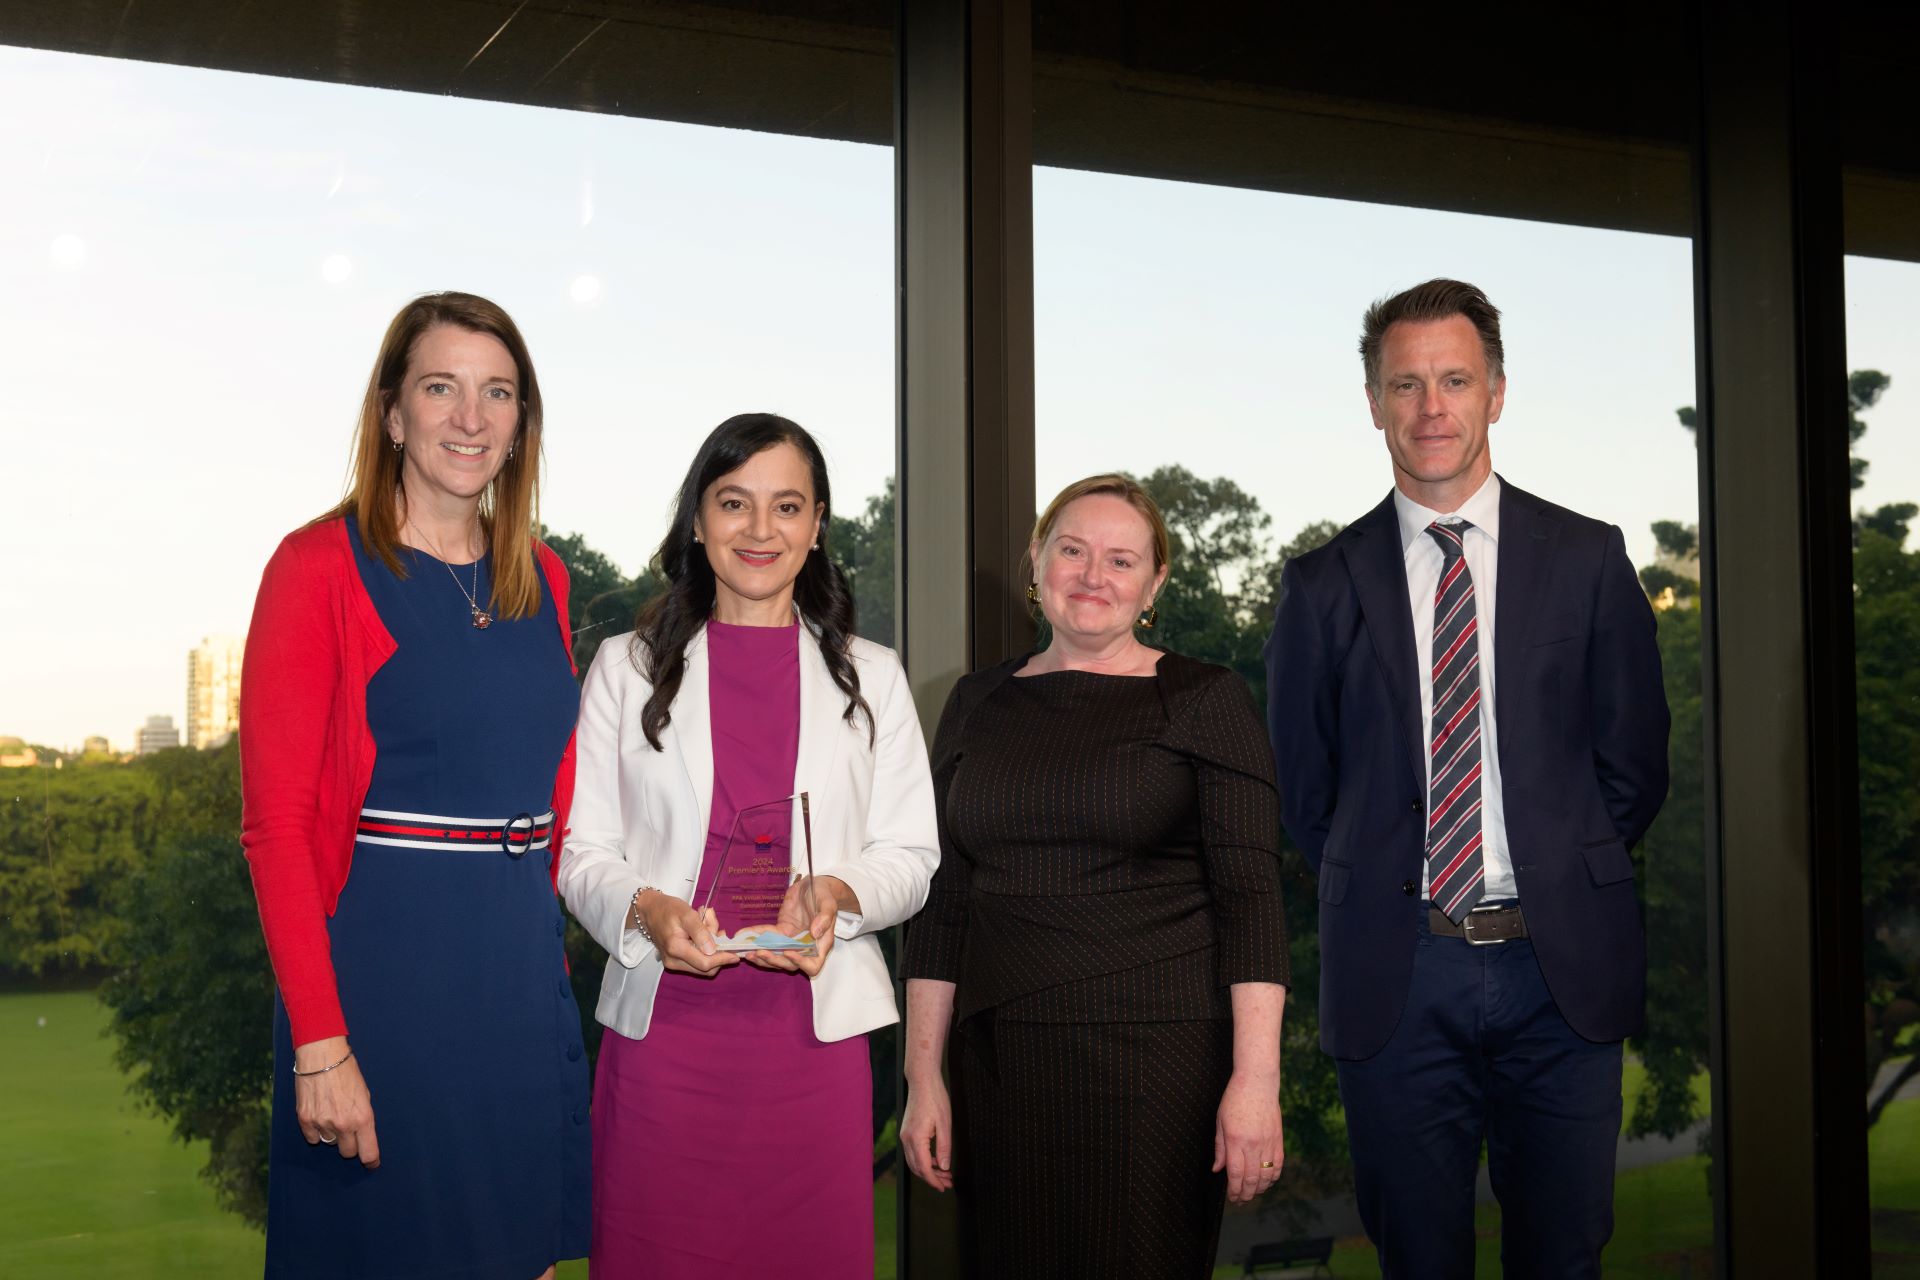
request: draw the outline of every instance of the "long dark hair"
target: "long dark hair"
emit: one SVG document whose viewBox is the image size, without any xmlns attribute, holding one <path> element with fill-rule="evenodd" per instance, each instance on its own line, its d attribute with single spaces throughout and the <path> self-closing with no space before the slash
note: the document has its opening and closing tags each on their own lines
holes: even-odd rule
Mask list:
<svg viewBox="0 0 1920 1280">
<path fill-rule="evenodd" d="M 654 558 L 653 569 L 668 585 L 665 593 L 646 603 L 637 617 L 635 662 L 653 687 L 642 714 L 642 728 L 648 742 L 657 750 L 686 669 L 685 646 L 711 617 L 716 597 L 715 577 L 704 548 L 694 540 L 695 519 L 708 488 L 761 452 L 784 443 L 795 447 L 809 463 L 815 496 L 821 511 L 817 551 L 808 552 L 794 586 L 794 601 L 804 624 L 814 632 L 830 675 L 848 700 L 844 718 L 853 724 L 858 714 L 866 717 L 870 743 L 874 736 L 873 717 L 847 649 L 855 630 L 855 603 L 845 574 L 831 558 L 828 537 L 831 520 L 830 488 L 825 458 L 813 437 L 795 422 L 773 414 L 757 413 L 732 416 L 714 429 L 697 452 L 673 503 L 669 530 Z"/>
</svg>

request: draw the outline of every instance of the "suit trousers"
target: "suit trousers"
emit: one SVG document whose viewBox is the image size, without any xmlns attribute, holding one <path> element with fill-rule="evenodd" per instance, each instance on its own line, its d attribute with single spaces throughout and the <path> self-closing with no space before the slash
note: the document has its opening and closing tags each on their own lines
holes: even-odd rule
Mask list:
<svg viewBox="0 0 1920 1280">
<path fill-rule="evenodd" d="M 1622 1043 L 1587 1041 L 1571 1029 L 1553 1001 L 1528 939 L 1478 947 L 1463 939 L 1430 935 L 1422 912 L 1407 1005 L 1387 1045 L 1372 1058 L 1337 1062 L 1360 1212 L 1386 1280 L 1466 1280 L 1475 1274 L 1475 1188 L 1483 1140 L 1493 1189 L 1502 1211 L 1501 1252 L 1505 1277 L 1561 1279 L 1601 1276 L 1600 1254 L 1612 1231 L 1613 1174 L 1622 1113 Z"/>
</svg>

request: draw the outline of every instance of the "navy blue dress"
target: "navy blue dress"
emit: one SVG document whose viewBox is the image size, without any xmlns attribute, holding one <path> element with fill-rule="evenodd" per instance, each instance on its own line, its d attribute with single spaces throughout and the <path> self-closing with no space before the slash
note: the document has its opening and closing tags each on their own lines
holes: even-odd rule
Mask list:
<svg viewBox="0 0 1920 1280">
<path fill-rule="evenodd" d="M 382 1162 L 376 1171 L 302 1138 L 295 1115 L 289 1023 L 277 1004 L 266 1273 L 270 1277 L 532 1280 L 557 1260 L 586 1256 L 590 1240 L 589 1086 L 578 1017 L 563 961 L 563 918 L 550 881 L 551 849 L 408 847 L 362 837 L 329 928 L 334 966 L 354 1054 L 369 1086 Z M 349 531 L 361 577 L 398 649 L 367 684 L 367 711 L 377 755 L 366 810 L 480 820 L 547 813 L 560 760 L 577 716 L 578 697 L 545 581 L 537 614 L 476 629 L 463 593 L 473 568 L 461 564 L 459 586 L 440 560 L 401 548 L 410 576 L 400 579 L 367 554 L 351 519 Z M 481 561 L 477 597 L 490 593 L 489 561 Z"/>
</svg>

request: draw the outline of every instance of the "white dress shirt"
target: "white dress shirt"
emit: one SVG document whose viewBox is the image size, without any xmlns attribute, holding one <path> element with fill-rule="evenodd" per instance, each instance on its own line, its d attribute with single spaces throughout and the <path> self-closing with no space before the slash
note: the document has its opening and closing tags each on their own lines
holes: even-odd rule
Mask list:
<svg viewBox="0 0 1920 1280">
<path fill-rule="evenodd" d="M 1445 558 L 1439 546 L 1425 531 L 1431 523 L 1465 520 L 1473 527 L 1463 537 L 1464 557 L 1473 582 L 1477 624 L 1482 740 L 1482 821 L 1485 899 L 1512 899 L 1518 896 L 1506 839 L 1498 750 L 1494 652 L 1499 526 L 1500 479 L 1491 473 L 1483 485 L 1454 512 L 1442 513 L 1420 505 L 1396 488 L 1393 496 L 1400 529 L 1413 618 L 1422 707 L 1423 751 L 1427 759 L 1427 792 L 1431 791 L 1431 754 L 1433 698 L 1431 675 L 1435 596 Z M 1423 897 L 1426 893 L 1428 872 L 1423 863 Z"/>
</svg>

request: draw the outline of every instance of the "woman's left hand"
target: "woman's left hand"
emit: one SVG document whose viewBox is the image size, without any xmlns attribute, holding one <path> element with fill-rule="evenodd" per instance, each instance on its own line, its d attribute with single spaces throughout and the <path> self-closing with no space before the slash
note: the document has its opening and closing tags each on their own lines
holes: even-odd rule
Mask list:
<svg viewBox="0 0 1920 1280">
<path fill-rule="evenodd" d="M 813 911 L 810 918 L 802 895 L 809 879 L 796 880 L 789 888 L 783 900 L 775 927 L 792 937 L 809 932 L 814 940 L 814 954 L 810 956 L 794 952 L 755 951 L 744 954 L 748 962 L 764 969 L 804 973 L 813 978 L 820 973 L 834 944 L 837 916 L 841 910 L 858 911 L 857 903 L 850 888 L 835 876 L 811 876 Z"/>
<path fill-rule="evenodd" d="M 1284 1142 L 1277 1075 L 1258 1079 L 1238 1071 L 1230 1078 L 1216 1116 L 1214 1171 L 1227 1170 L 1228 1199 L 1234 1203 L 1250 1202 L 1277 1182 L 1284 1164 Z"/>
</svg>

